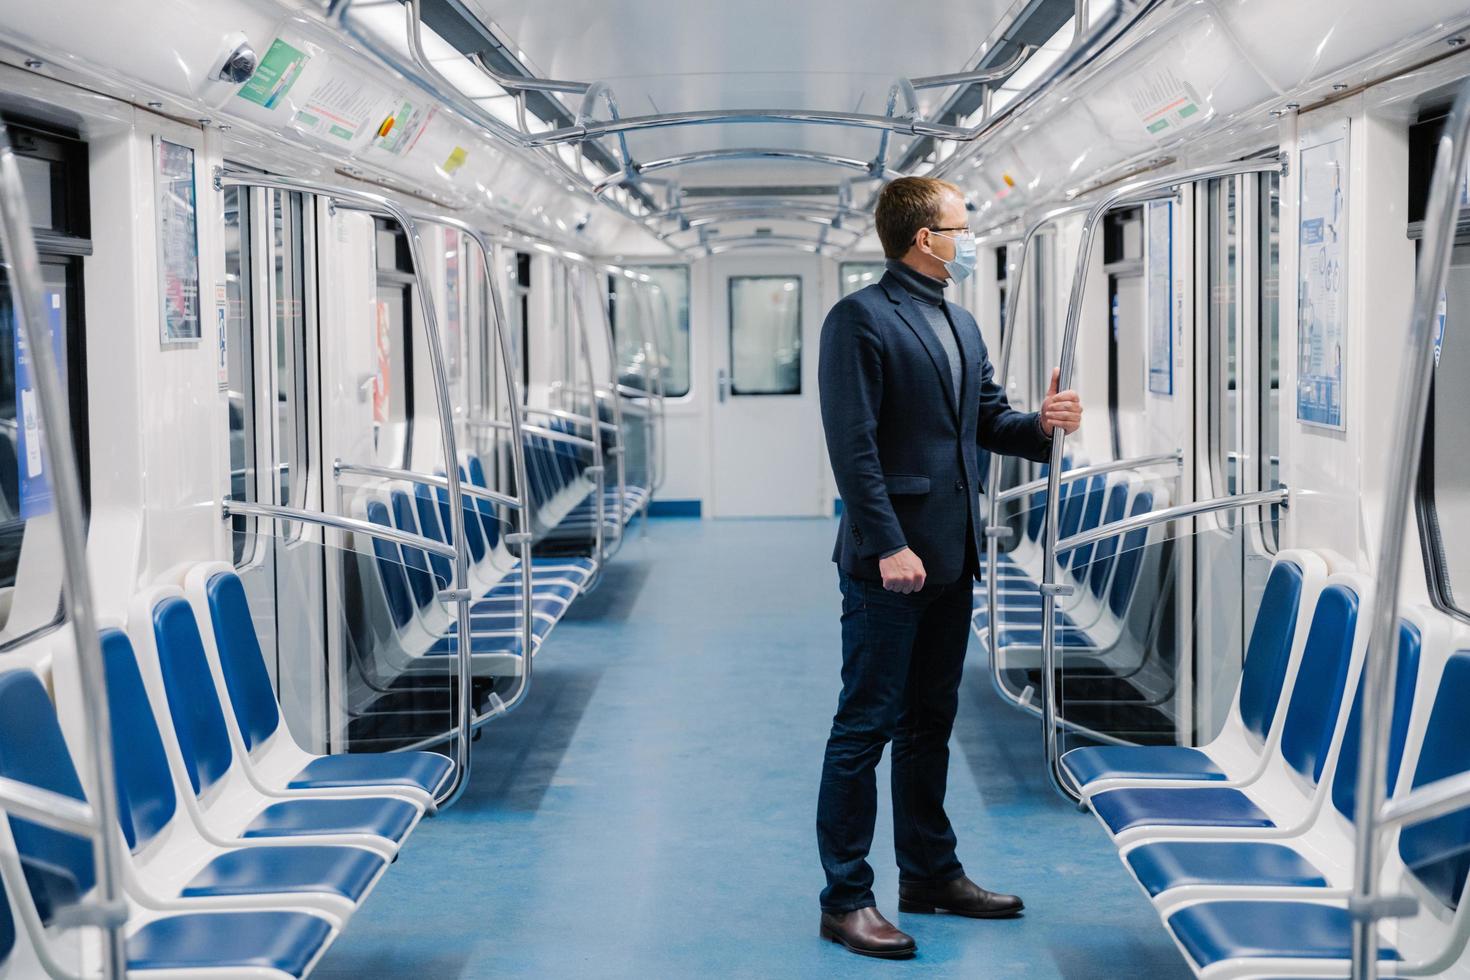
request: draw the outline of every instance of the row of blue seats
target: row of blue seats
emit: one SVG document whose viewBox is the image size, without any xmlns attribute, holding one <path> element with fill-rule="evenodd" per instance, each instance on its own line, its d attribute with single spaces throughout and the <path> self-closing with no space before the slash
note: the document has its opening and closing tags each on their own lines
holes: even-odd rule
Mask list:
<svg viewBox="0 0 1470 980">
<path fill-rule="evenodd" d="M 1136 594 L 1152 555 L 1149 545 L 1160 539 L 1162 528 L 1138 530 L 1058 553 L 1058 583 L 1073 586 L 1073 596 L 1058 599 L 1056 607 L 1056 642 L 1070 655 L 1107 657 L 1124 637 Z M 997 568 L 997 652 L 1008 667 L 1037 667 L 1040 662 L 1042 599 L 1039 589 L 1042 569 L 1041 529 L 1044 518 L 1045 493 L 1040 491 L 1029 498 L 1030 509 L 1022 523 L 1022 541 L 1016 549 L 1001 555 Z M 1163 485 L 1128 470 L 1076 480 L 1061 485 L 1058 515 L 1059 540 L 1170 506 L 1169 493 Z M 976 586 L 972 625 L 983 646 L 990 644 L 988 587 L 983 581 Z"/>
<path fill-rule="evenodd" d="M 1373 599 L 1367 579 L 1349 570 L 1330 575 L 1331 557 L 1302 550 L 1280 553 L 1271 570 L 1252 631 L 1235 700 L 1220 736 L 1201 748 L 1166 746 L 1091 746 L 1066 752 L 1062 764 L 1119 850 L 1125 866 L 1149 896 L 1192 969 L 1201 977 L 1347 976 L 1352 920 L 1346 900 L 1352 881 L 1361 680 Z M 1391 739 L 1385 791 L 1393 795 L 1470 769 L 1470 636 L 1432 608 L 1401 610 L 1395 690 L 1381 695 L 1391 707 Z M 1470 808 L 1394 832 L 1378 875 L 1386 892 L 1413 895 L 1420 908 L 1415 916 L 1379 924 L 1383 975 L 1465 975 L 1462 955 L 1470 928 L 1466 888 L 1470 859 Z"/>
<path fill-rule="evenodd" d="M 128 970 L 143 977 L 305 977 L 358 909 L 454 774 L 450 759 L 426 751 L 377 756 L 315 756 L 301 749 L 283 723 L 239 578 L 227 564 L 205 563 L 188 570 L 180 584 L 152 587 L 134 598 L 126 624 L 106 625 L 101 634 L 119 823 L 106 829 L 123 843 L 122 885 L 127 913 L 125 932 Z M 94 897 L 98 879 L 91 842 L 11 815 L 0 823 L 0 961 L 9 960 L 22 976 L 41 969 L 53 975 L 83 944 L 82 961 L 96 963 L 96 931 L 77 929 L 76 904 Z M 81 801 L 95 797 L 95 788 L 72 761 L 85 755 L 84 729 L 92 714 L 82 696 L 75 649 L 56 641 L 49 670 L 55 701 L 48 694 L 46 679 L 27 668 L 0 672 L 0 776 Z"/>
</svg>

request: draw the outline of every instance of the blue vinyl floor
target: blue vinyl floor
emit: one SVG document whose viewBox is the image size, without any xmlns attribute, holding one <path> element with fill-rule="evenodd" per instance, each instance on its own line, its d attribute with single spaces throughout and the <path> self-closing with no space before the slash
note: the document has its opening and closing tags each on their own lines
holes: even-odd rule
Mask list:
<svg viewBox="0 0 1470 980">
<path fill-rule="evenodd" d="M 830 555 L 832 521 L 707 521 L 666 519 L 630 539 L 599 590 L 576 604 L 537 657 L 535 686 L 524 708 L 487 728 L 475 748 L 472 784 L 456 807 L 422 824 L 400 858 L 315 974 L 322 978 L 840 977 L 1186 978 L 1190 973 L 1093 818 L 1064 805 L 1045 782 L 1038 724 L 998 702 L 973 645 L 954 738 L 948 806 L 968 873 L 983 885 L 1023 895 L 1028 912 L 1012 922 L 897 914 L 885 763 L 879 775 L 880 815 L 873 857 L 880 906 L 918 939 L 919 957 L 906 963 L 862 959 L 816 937 L 821 873 L 814 844 L 814 808 L 823 747 L 839 687 L 838 594 Z"/>
</svg>

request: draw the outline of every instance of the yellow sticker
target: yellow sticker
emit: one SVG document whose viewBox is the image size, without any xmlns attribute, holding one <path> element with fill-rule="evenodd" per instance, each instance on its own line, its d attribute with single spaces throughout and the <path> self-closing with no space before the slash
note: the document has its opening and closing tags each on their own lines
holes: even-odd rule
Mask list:
<svg viewBox="0 0 1470 980">
<path fill-rule="evenodd" d="M 1003 173 L 1002 176 L 1003 180 L 1008 187 L 1015 188 L 1016 183 L 1013 177 L 1007 173 Z"/>
<path fill-rule="evenodd" d="M 441 168 L 447 173 L 452 173 L 459 169 L 466 162 L 467 156 L 467 151 L 462 147 L 456 146 L 450 154 Z"/>
</svg>

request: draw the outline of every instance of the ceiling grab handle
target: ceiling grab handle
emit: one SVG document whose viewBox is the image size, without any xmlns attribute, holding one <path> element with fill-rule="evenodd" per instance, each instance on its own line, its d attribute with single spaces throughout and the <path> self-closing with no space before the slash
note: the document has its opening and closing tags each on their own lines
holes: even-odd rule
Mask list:
<svg viewBox="0 0 1470 980">
<path fill-rule="evenodd" d="M 458 474 L 458 453 L 443 348 L 431 290 L 423 279 L 426 269 L 418 225 L 413 215 L 393 200 L 379 194 L 262 173 L 215 168 L 214 185 L 217 191 L 229 186 L 252 187 L 316 195 L 347 208 L 391 216 L 404 230 L 418 287 L 415 292 L 420 308 L 422 331 L 430 363 L 447 482 L 450 528 L 455 553 L 451 588 L 456 608 L 458 637 L 471 637 L 468 578 L 469 560 L 461 484 Z M 464 640 L 454 643 L 457 686 L 454 701 L 454 722 L 450 737 L 454 746 L 456 766 L 454 778 L 435 802 L 440 808 L 454 804 L 466 787 L 470 766 L 470 691 L 472 679 L 471 658 Z"/>
<path fill-rule="evenodd" d="M 17 161 L 5 124 L 0 120 L 0 243 L 12 277 L 12 299 L 30 360 L 31 376 L 40 411 L 40 433 L 51 482 L 62 556 L 62 600 L 73 629 L 81 686 L 91 714 L 86 730 L 91 783 L 92 839 L 96 869 L 96 898 L 90 905 L 91 922 L 103 930 L 102 975 L 109 980 L 126 976 L 127 961 L 123 928 L 128 912 L 123 890 L 118 828 L 118 800 L 107 688 L 86 552 L 86 522 L 71 427 L 43 299 L 43 283 L 32 224 Z"/>
<path fill-rule="evenodd" d="M 1376 895 L 1382 812 L 1386 793 L 1384 783 L 1391 719 L 1380 694 L 1394 690 L 1399 583 L 1410 500 L 1418 476 L 1428 398 L 1433 378 L 1438 301 L 1447 278 L 1459 210 L 1460 177 L 1465 173 L 1470 129 L 1470 83 L 1464 81 L 1438 140 L 1426 217 L 1423 257 L 1419 264 L 1389 449 L 1383 514 L 1369 643 L 1363 670 L 1363 692 L 1355 812 L 1354 883 L 1348 906 L 1353 915 L 1352 972 L 1353 980 L 1375 980 L 1378 976 L 1378 920 L 1404 912 L 1400 903 Z"/>
<path fill-rule="evenodd" d="M 1044 519 L 1041 595 L 1042 666 L 1041 675 L 1044 744 L 1048 777 L 1058 793 L 1071 802 L 1080 802 L 1082 795 L 1060 764 L 1059 721 L 1061 717 L 1056 688 L 1057 651 L 1055 614 L 1057 595 L 1071 594 L 1072 586 L 1057 581 L 1059 487 L 1066 433 L 1055 429 L 1052 441 Z M 1280 173 L 1281 161 L 1275 157 L 1184 170 L 1167 177 L 1142 179 L 1122 185 L 1092 205 L 1083 221 L 1069 297 L 1059 365 L 1059 388 L 1064 391 L 1071 385 L 1088 269 L 1098 224 L 1109 210 L 1121 202 L 1203 180 L 1247 174 Z"/>
</svg>

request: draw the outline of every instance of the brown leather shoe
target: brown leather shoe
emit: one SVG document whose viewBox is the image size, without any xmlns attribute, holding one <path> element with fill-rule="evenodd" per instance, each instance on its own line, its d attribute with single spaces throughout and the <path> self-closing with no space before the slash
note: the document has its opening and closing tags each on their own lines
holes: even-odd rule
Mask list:
<svg viewBox="0 0 1470 980">
<path fill-rule="evenodd" d="M 951 881 L 936 885 L 899 885 L 899 911 L 911 913 L 933 913 L 941 911 L 974 918 L 1008 918 L 1018 915 L 1025 907 L 1019 896 L 991 892 L 977 885 L 964 875 Z"/>
<path fill-rule="evenodd" d="M 914 957 L 917 947 L 913 939 L 890 923 L 873 907 L 867 907 L 844 913 L 821 913 L 820 936 L 842 945 L 854 953 L 872 957 L 898 959 Z"/>
</svg>

